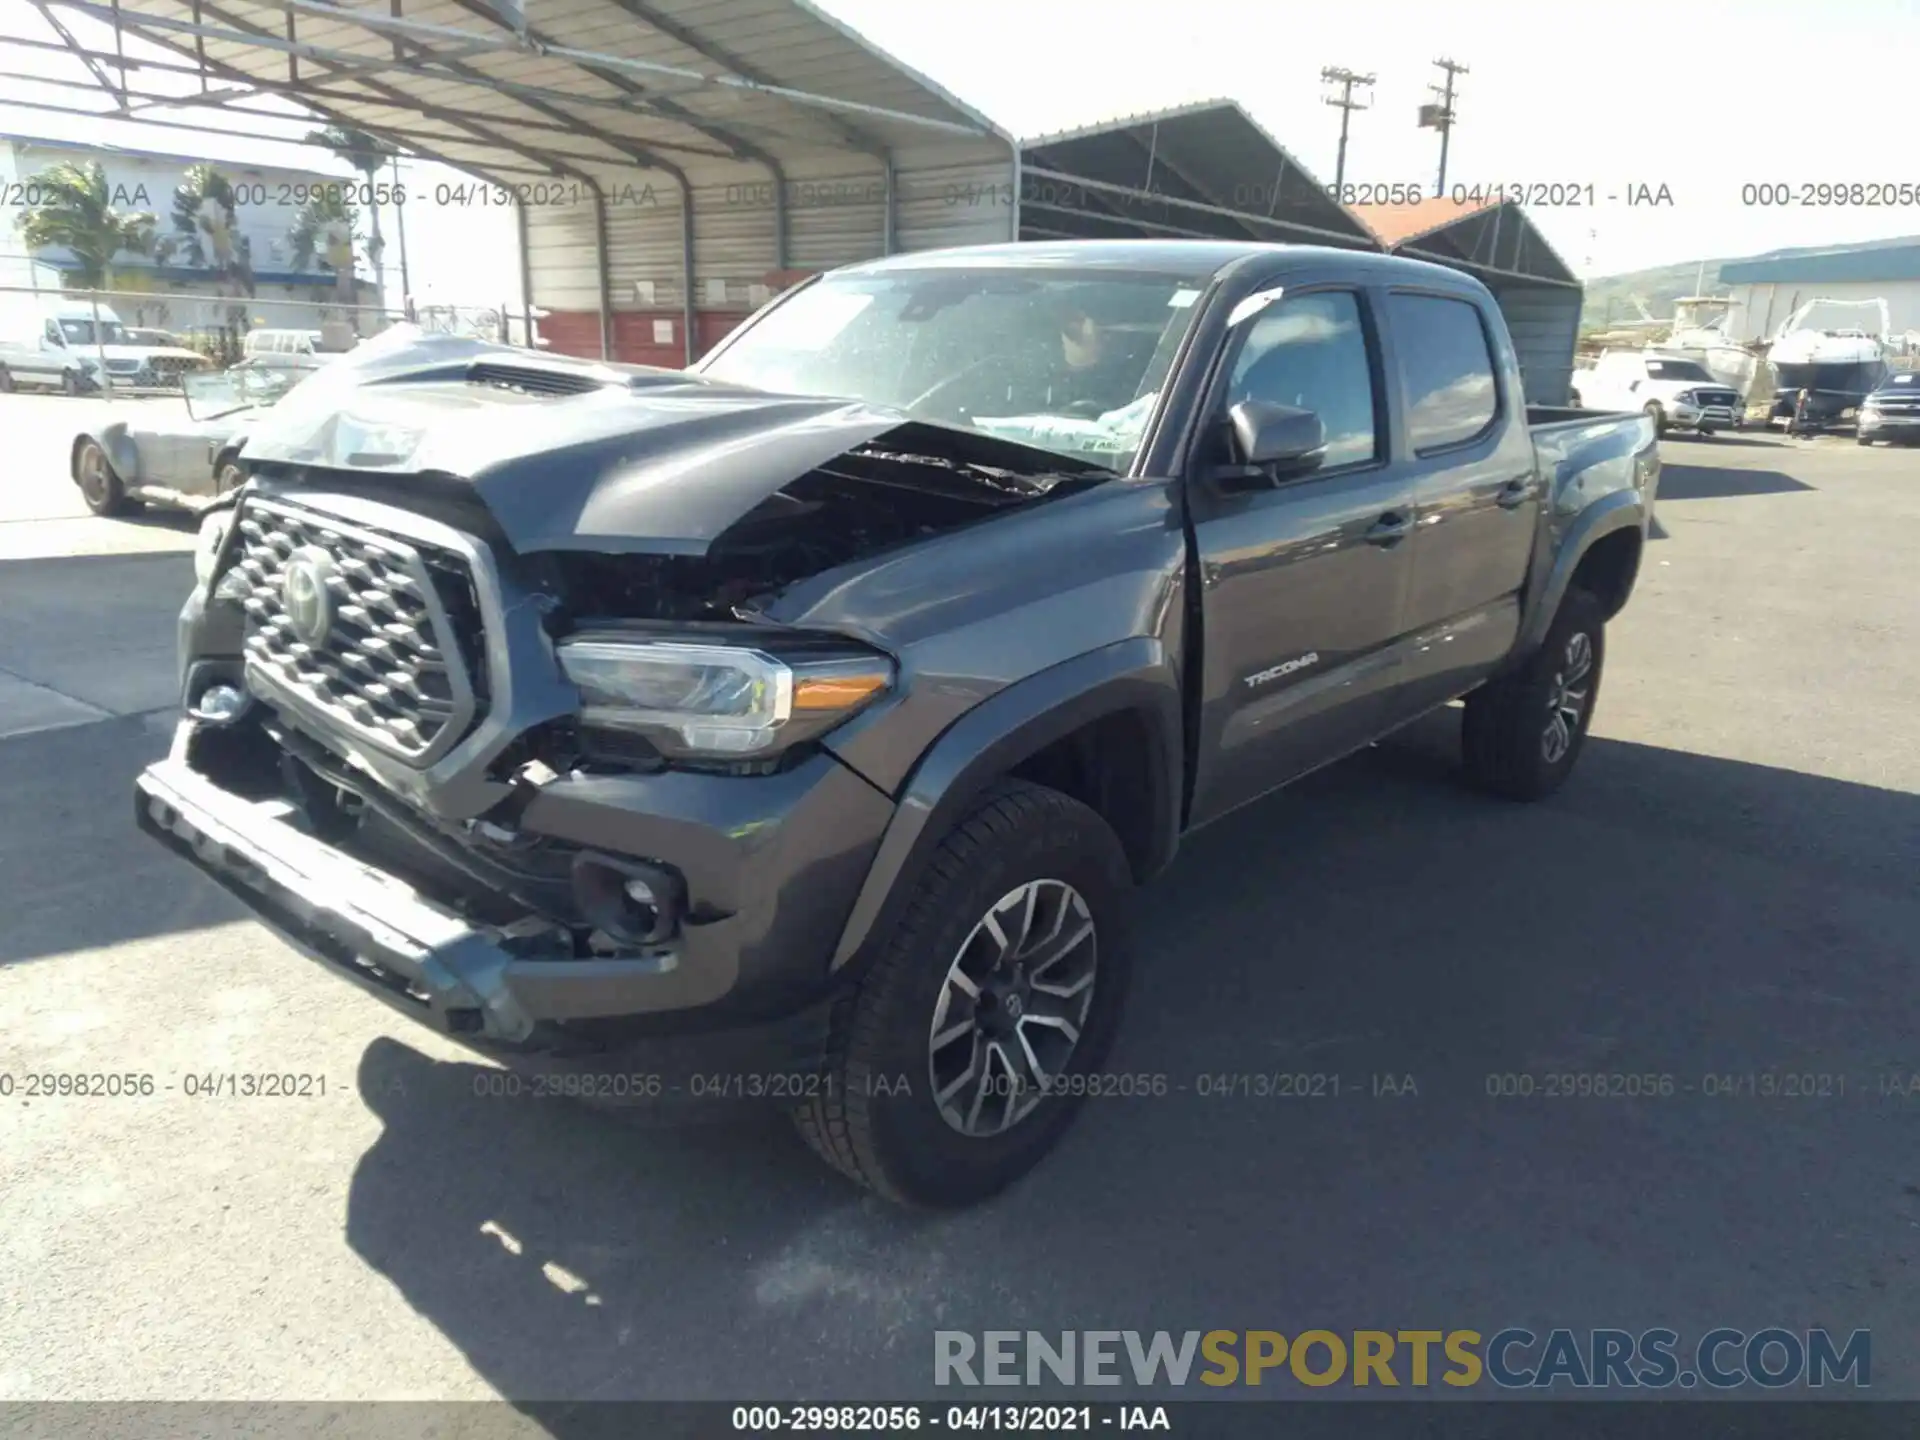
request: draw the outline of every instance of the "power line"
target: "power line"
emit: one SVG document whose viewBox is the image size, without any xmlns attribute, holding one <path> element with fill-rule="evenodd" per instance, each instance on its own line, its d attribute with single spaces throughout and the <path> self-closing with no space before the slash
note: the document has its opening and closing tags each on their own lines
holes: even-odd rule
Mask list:
<svg viewBox="0 0 1920 1440">
<path fill-rule="evenodd" d="M 1340 109 L 1342 113 L 1334 190 L 1336 198 L 1344 199 L 1344 177 L 1351 112 L 1370 108 L 1352 97 L 1355 85 L 1369 87 L 1374 85 L 1376 78 L 1373 74 L 1362 75 L 1341 67 L 1326 67 L 1320 72 L 1323 82 L 1341 86 L 1340 95 L 1323 97 L 1326 104 Z"/>
</svg>

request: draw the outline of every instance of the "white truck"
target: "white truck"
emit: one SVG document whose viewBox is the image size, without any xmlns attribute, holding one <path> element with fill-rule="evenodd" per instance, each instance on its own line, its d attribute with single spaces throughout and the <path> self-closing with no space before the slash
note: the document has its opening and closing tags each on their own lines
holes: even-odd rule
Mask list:
<svg viewBox="0 0 1920 1440">
<path fill-rule="evenodd" d="M 1696 359 L 1652 350 L 1608 350 L 1590 367 L 1573 372 L 1571 402 L 1576 407 L 1615 411 L 1641 410 L 1653 421 L 1657 434 L 1677 429 L 1708 437 L 1717 431 L 1739 429 L 1744 420 L 1744 400 L 1737 391 L 1717 379 Z"/>
</svg>

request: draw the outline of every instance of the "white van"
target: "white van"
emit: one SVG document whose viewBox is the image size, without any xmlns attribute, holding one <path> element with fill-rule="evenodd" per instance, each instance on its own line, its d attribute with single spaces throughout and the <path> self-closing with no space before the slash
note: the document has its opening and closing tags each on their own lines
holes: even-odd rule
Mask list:
<svg viewBox="0 0 1920 1440">
<path fill-rule="evenodd" d="M 251 330 L 244 338 L 242 363 L 255 368 L 303 371 L 317 369 L 335 354 L 343 353 L 352 347 L 354 337 L 342 327 L 331 326 L 321 329 L 286 329 L 270 328 Z"/>
<path fill-rule="evenodd" d="M 82 301 L 57 300 L 8 308 L 0 319 L 0 391 L 26 385 L 61 389 L 72 395 L 101 387 L 101 366 L 116 385 L 144 388 L 176 385 L 183 372 L 207 367 L 206 357 L 185 348 L 142 345 L 134 342 L 111 306 Z"/>
</svg>

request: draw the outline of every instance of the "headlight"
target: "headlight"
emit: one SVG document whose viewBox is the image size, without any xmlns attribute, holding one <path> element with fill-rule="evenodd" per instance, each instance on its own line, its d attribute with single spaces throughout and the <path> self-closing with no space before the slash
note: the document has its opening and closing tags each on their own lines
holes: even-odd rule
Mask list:
<svg viewBox="0 0 1920 1440">
<path fill-rule="evenodd" d="M 893 681 L 893 664 L 885 655 L 848 650 L 780 658 L 756 648 L 635 639 L 587 638 L 562 643 L 556 651 L 563 671 L 582 693 L 582 724 L 638 732 L 668 756 L 723 759 L 765 755 L 832 729 L 887 689 Z"/>
<path fill-rule="evenodd" d="M 204 516 L 200 526 L 194 554 L 196 580 L 202 587 L 210 580 L 236 514 L 231 506 Z"/>
</svg>

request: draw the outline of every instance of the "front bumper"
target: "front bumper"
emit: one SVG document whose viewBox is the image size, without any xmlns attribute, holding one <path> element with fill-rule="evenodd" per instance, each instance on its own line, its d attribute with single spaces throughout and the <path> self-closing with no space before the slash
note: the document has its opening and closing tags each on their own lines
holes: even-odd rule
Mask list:
<svg viewBox="0 0 1920 1440">
<path fill-rule="evenodd" d="M 1920 413 L 1900 413 L 1888 414 L 1862 410 L 1859 417 L 1858 430 L 1861 435 L 1893 437 L 1908 439 L 1920 437 Z"/>
<path fill-rule="evenodd" d="M 518 1069 L 637 1074 L 765 1076 L 811 1072 L 824 1053 L 829 961 L 892 805 L 830 757 L 771 794 L 749 778 L 671 776 L 728 788 L 720 800 L 707 799 L 706 824 L 668 802 L 635 809 L 637 791 L 600 787 L 570 795 L 565 781 L 528 813 L 546 835 L 578 828 L 683 866 L 694 906 L 679 934 L 664 944 L 602 959 L 559 955 L 551 922 L 500 927 L 476 921 L 414 885 L 314 836 L 287 799 L 250 800 L 201 773 L 191 761 L 196 721 L 183 721 L 171 755 L 143 772 L 136 787 L 136 823 L 241 900 L 254 915 L 301 952 L 414 1020 Z M 655 843 L 672 832 L 687 846 L 686 854 Z M 700 906 L 707 896 L 725 899 L 730 911 Z M 751 810 L 761 815 L 757 829 L 739 819 Z"/>
</svg>

